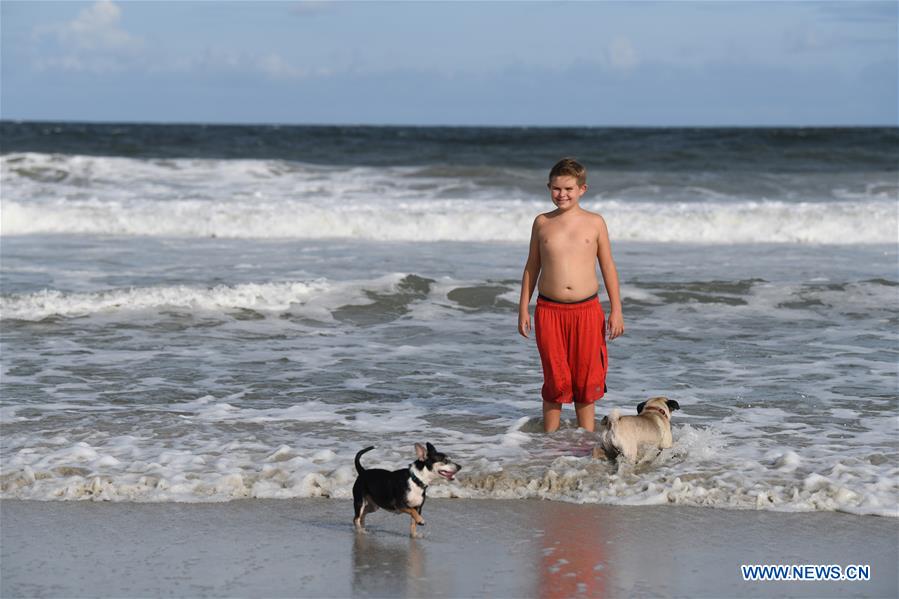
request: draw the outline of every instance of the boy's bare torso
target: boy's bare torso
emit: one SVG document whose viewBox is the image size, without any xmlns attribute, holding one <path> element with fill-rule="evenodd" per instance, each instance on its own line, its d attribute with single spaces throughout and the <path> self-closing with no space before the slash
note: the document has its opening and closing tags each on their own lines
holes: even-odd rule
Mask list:
<svg viewBox="0 0 899 599">
<path fill-rule="evenodd" d="M 599 287 L 596 269 L 601 216 L 579 208 L 565 212 L 555 211 L 541 215 L 537 220 L 536 234 L 540 253 L 540 273 L 537 285 L 540 294 L 558 301 L 567 302 L 583 300 L 598 293 Z"/>
</svg>

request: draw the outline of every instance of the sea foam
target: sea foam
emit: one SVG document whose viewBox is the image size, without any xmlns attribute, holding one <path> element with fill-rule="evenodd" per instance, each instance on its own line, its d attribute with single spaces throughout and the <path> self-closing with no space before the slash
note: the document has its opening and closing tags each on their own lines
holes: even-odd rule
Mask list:
<svg viewBox="0 0 899 599">
<path fill-rule="evenodd" d="M 849 513 L 898 517 L 896 468 L 890 476 L 864 462 L 850 458 L 826 465 L 809 455 L 806 460 L 792 452 L 780 456 L 744 457 L 737 471 L 714 457 L 733 452 L 719 432 L 682 425 L 675 428 L 675 447 L 637 465 L 613 463 L 565 454 L 547 462 L 530 458 L 498 464 L 493 460 L 467 459 L 463 473 L 453 483 L 433 485 L 428 492 L 435 497 L 518 499 L 529 498 L 572 502 L 630 505 L 672 504 L 740 509 L 759 509 L 783 511 L 844 511 Z M 191 450 L 170 449 L 160 453 L 138 452 L 134 440 L 123 439 L 102 449 L 83 442 L 69 444 L 58 438 L 56 447 L 40 451 L 21 451 L 9 458 L 0 481 L 1 497 L 40 500 L 74 500 L 180 502 L 226 501 L 244 498 L 282 498 L 329 497 L 349 500 L 355 475 L 350 451 L 304 449 L 298 446 L 232 442 L 221 446 L 209 440 Z M 369 467 L 404 468 L 410 459 L 392 450 L 370 457 Z M 239 409 L 226 414 L 205 412 L 209 418 L 238 418 Z M 299 411 L 293 415 L 283 413 L 276 418 L 305 417 Z M 441 444 L 441 448 L 459 455 L 451 444 Z M 246 422 L 266 422 L 252 418 Z"/>
<path fill-rule="evenodd" d="M 258 203 L 215 203 L 196 201 L 134 202 L 127 205 L 114 201 L 60 201 L 32 205 L 7 199 L 3 204 L 2 235 L 49 234 L 83 234 L 129 236 L 322 239 L 345 238 L 390 241 L 497 241 L 526 242 L 533 217 L 547 208 L 538 202 L 493 202 L 462 200 L 455 202 L 406 202 L 388 206 L 359 203 L 337 207 L 321 207 L 293 201 Z M 756 202 L 661 205 L 653 202 L 585 202 L 585 208 L 602 213 L 615 240 L 720 244 L 747 243 L 875 244 L 892 243 L 897 237 L 896 206 L 891 202 L 842 202 L 787 204 L 782 202 Z"/>
<path fill-rule="evenodd" d="M 427 169 L 396 167 L 379 169 L 362 167 L 340 168 L 254 160 L 157 160 L 35 154 L 18 154 L 1 157 L 4 187 L 0 235 L 81 234 L 125 236 L 318 239 L 339 238 L 386 241 L 526 241 L 535 215 L 553 208 L 538 184 L 530 192 L 511 182 L 501 185 L 451 176 L 439 177 Z M 706 189 L 689 180 L 678 186 L 643 185 L 605 189 L 598 182 L 582 201 L 585 207 L 605 215 L 613 239 L 656 242 L 865 244 L 895 242 L 898 224 L 895 185 L 877 181 L 849 190 L 839 186 L 827 192 L 778 191 L 773 198 L 750 188 L 733 188 L 733 183 Z M 784 184 L 803 185 L 802 180 Z"/>
</svg>

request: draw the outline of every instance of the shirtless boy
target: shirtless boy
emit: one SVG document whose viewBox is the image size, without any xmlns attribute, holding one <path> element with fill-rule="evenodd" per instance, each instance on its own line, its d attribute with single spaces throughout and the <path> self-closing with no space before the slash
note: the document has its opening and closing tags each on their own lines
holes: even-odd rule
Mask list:
<svg viewBox="0 0 899 599">
<path fill-rule="evenodd" d="M 579 200 L 587 192 L 586 169 L 573 159 L 563 159 L 550 170 L 548 186 L 555 210 L 537 216 L 532 227 L 529 252 L 522 278 L 518 328 L 521 335 L 528 338 L 531 327 L 529 304 L 536 286 L 539 293 L 534 316 L 534 328 L 544 374 L 544 384 L 542 388 L 544 432 L 553 432 L 559 428 L 562 404 L 574 402 L 579 427 L 593 432 L 595 425 L 594 402 L 604 396 L 607 365 L 606 335 L 610 341 L 624 333 L 617 269 L 612 257 L 607 227 L 603 217 L 580 208 Z M 597 259 L 610 302 L 608 327 L 598 298 L 599 284 L 596 274 Z"/>
</svg>

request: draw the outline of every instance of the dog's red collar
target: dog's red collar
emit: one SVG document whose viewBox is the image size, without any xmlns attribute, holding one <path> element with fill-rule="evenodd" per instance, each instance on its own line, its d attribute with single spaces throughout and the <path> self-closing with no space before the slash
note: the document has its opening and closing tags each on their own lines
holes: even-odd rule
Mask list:
<svg viewBox="0 0 899 599">
<path fill-rule="evenodd" d="M 646 406 L 641 413 L 641 414 L 648 411 L 653 411 L 658 413 L 662 415 L 665 419 L 669 418 L 667 413 L 663 410 L 662 409 L 655 406 Z"/>
</svg>

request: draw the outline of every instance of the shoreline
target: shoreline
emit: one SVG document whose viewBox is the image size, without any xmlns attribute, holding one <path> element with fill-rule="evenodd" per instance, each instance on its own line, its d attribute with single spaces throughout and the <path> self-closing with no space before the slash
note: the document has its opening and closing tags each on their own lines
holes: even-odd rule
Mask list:
<svg viewBox="0 0 899 599">
<path fill-rule="evenodd" d="M 429 499 L 423 513 L 427 522 L 421 539 L 408 538 L 408 517 L 379 511 L 369 516 L 367 535 L 353 531 L 351 501 L 327 499 L 275 500 L 240 500 L 223 503 L 138 503 L 44 502 L 0 499 L 0 596 L 92 596 L 96 597 L 191 596 L 347 597 L 351 596 L 542 597 L 666 595 L 675 596 L 836 596 L 895 597 L 899 591 L 899 520 L 830 512 L 742 511 L 693 507 L 582 505 L 537 500 Z M 863 582 L 744 582 L 740 570 L 741 564 L 832 565 L 871 565 L 871 580 Z"/>
</svg>

